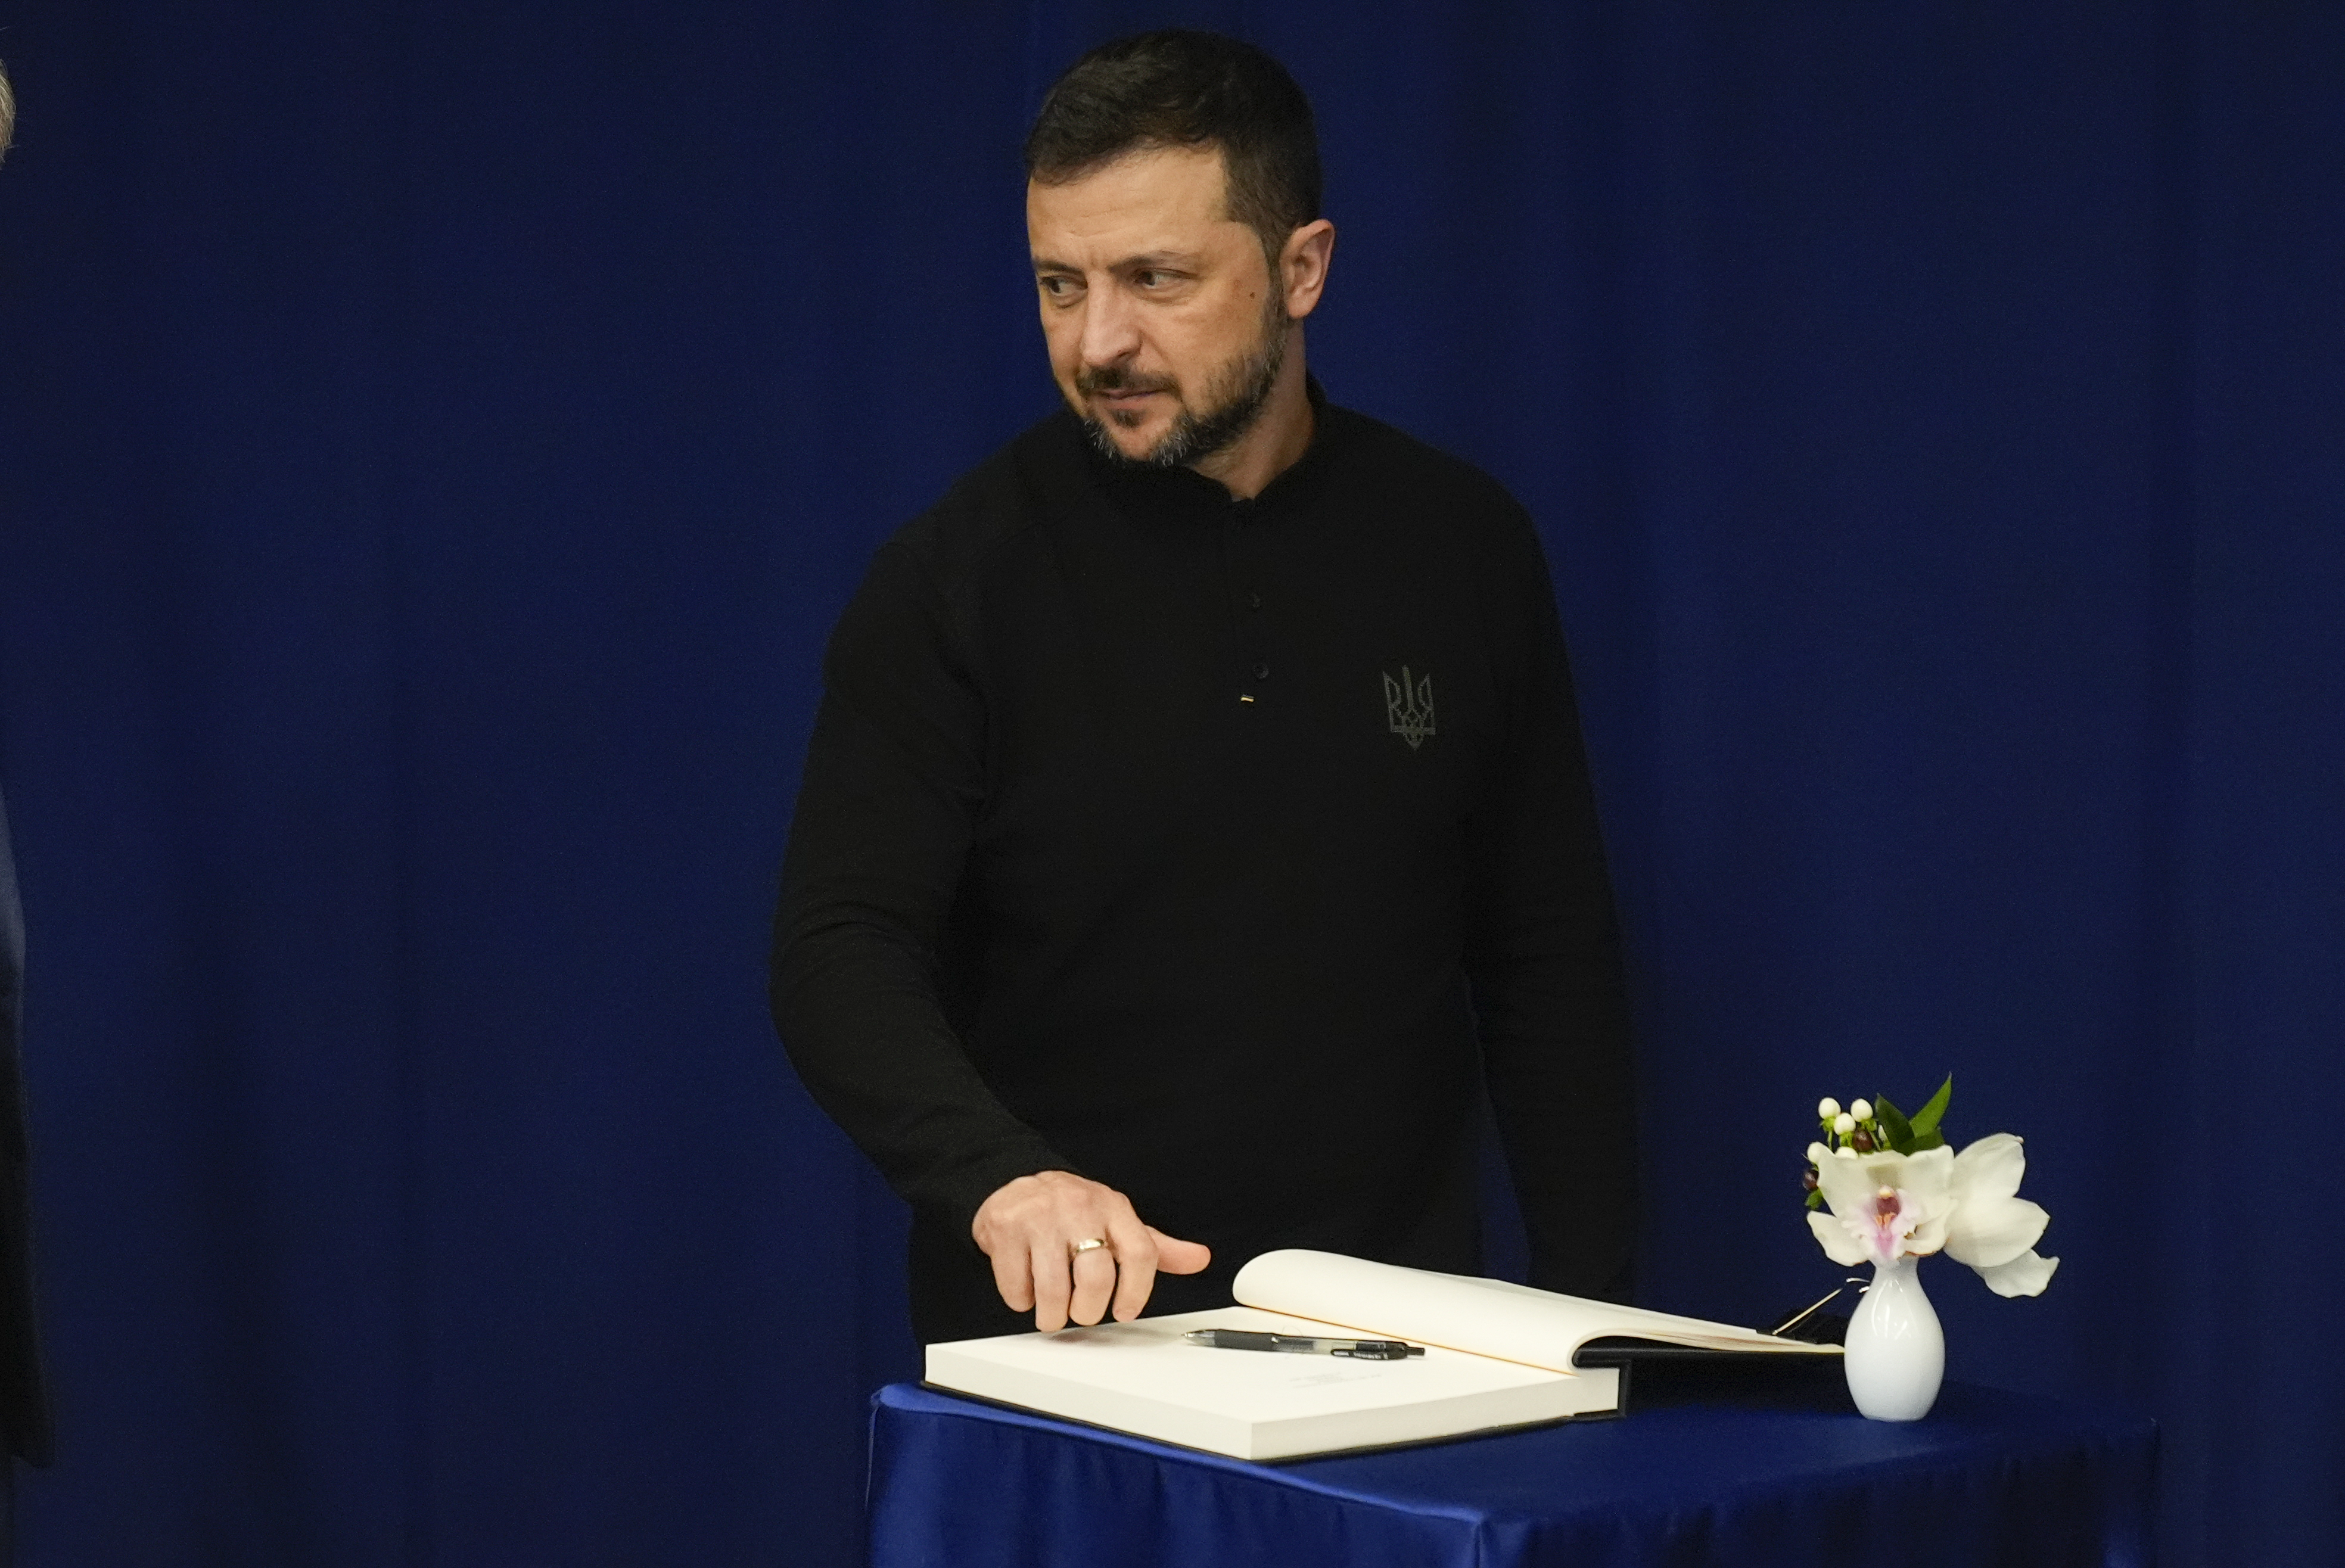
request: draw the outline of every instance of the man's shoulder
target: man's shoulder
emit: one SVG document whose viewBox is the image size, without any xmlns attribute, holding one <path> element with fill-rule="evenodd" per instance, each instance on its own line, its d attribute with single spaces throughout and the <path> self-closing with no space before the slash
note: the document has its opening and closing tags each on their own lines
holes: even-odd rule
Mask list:
<svg viewBox="0 0 2345 1568">
<path fill-rule="evenodd" d="M 1032 425 L 959 477 L 938 501 L 898 529 L 882 547 L 913 556 L 939 586 L 949 590 L 981 573 L 990 562 L 1021 544 L 1080 486 L 1083 461 L 1081 434 L 1070 417 L 1059 411 Z"/>
<path fill-rule="evenodd" d="M 1360 494 L 1376 496 L 1396 509 L 1418 512 L 1447 528 L 1480 526 L 1502 536 L 1528 526 L 1528 513 L 1499 481 L 1472 463 L 1375 417 L 1329 403 L 1321 411 L 1340 456 L 1335 467 L 1341 484 Z"/>
</svg>

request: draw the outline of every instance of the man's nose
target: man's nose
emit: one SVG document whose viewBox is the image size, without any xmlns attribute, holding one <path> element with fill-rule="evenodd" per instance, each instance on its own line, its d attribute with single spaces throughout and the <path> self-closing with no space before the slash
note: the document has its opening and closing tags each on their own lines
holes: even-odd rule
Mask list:
<svg viewBox="0 0 2345 1568">
<path fill-rule="evenodd" d="M 1129 302 L 1121 297 L 1121 291 L 1112 288 L 1091 290 L 1084 301 L 1081 349 L 1082 362 L 1089 368 L 1102 368 L 1131 357 L 1141 346 L 1136 319 Z"/>
</svg>

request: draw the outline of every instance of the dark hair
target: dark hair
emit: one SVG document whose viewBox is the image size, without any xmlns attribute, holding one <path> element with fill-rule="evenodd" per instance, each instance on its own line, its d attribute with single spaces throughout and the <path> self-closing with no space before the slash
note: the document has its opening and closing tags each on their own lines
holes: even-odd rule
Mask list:
<svg viewBox="0 0 2345 1568">
<path fill-rule="evenodd" d="M 1118 39 L 1084 54 L 1051 88 L 1023 146 L 1028 177 L 1042 184 L 1065 184 L 1140 147 L 1219 147 L 1223 157 L 1229 217 L 1254 229 L 1274 263 L 1291 231 L 1319 217 L 1323 182 L 1310 102 L 1284 66 L 1263 50 L 1242 41 L 1202 31 L 1172 28 Z"/>
</svg>

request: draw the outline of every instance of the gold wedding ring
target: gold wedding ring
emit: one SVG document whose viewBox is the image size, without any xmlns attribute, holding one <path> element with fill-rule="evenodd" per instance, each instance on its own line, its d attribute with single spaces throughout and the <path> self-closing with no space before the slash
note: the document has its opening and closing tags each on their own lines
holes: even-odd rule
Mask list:
<svg viewBox="0 0 2345 1568">
<path fill-rule="evenodd" d="M 1075 1241 L 1071 1244 L 1071 1255 L 1077 1255 L 1095 1249 L 1105 1248 L 1108 1244 L 1104 1239 L 1093 1238 Z"/>
</svg>

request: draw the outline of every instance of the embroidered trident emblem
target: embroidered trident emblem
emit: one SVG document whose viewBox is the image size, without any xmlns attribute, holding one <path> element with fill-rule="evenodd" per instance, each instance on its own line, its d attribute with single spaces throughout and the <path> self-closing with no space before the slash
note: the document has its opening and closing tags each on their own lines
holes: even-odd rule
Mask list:
<svg viewBox="0 0 2345 1568">
<path fill-rule="evenodd" d="M 1412 673 L 1406 664 L 1397 683 L 1389 673 L 1383 674 L 1390 731 L 1403 738 L 1412 751 L 1418 749 L 1425 739 L 1436 734 L 1434 704 L 1429 673 L 1412 682 Z"/>
</svg>

